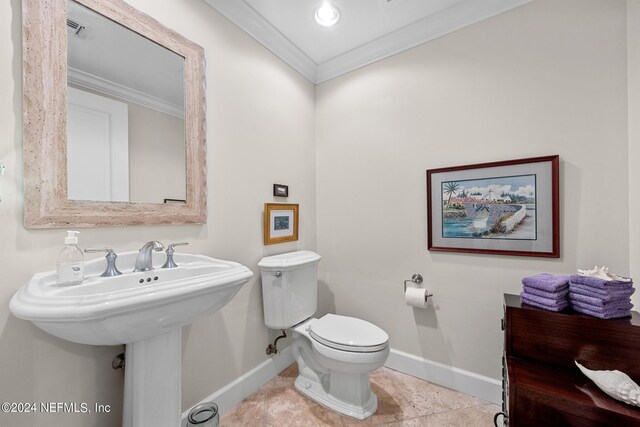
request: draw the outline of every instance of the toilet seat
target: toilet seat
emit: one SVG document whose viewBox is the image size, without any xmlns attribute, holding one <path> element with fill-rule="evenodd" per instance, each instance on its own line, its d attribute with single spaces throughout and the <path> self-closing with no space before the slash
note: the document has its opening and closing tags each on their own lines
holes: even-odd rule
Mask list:
<svg viewBox="0 0 640 427">
<path fill-rule="evenodd" d="M 361 319 L 345 316 L 328 314 L 310 324 L 309 329 L 309 333 L 310 337 L 319 343 L 331 348 L 344 351 L 365 353 L 382 351 L 388 347 L 388 336 L 385 331 L 373 324 Z"/>
</svg>

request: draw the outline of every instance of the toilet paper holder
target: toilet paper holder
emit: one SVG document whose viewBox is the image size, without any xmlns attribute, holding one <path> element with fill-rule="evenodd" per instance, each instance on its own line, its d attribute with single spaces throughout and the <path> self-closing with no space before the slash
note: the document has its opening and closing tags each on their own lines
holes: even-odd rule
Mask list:
<svg viewBox="0 0 640 427">
<path fill-rule="evenodd" d="M 412 275 L 411 279 L 407 280 L 404 281 L 404 291 L 406 294 L 407 286 L 407 282 L 411 282 L 419 286 L 416 287 L 419 287 L 423 282 L 423 278 L 420 274 L 416 273 Z"/>
<path fill-rule="evenodd" d="M 411 282 L 416 285 L 417 285 L 416 288 L 420 288 L 420 286 L 423 282 L 423 278 L 420 274 L 416 273 L 412 275 L 411 279 L 407 280 L 404 281 L 404 292 L 406 295 L 407 291 L 407 282 Z M 427 298 L 433 296 L 433 293 L 426 290 L 425 291 L 425 301 L 427 301 Z"/>
</svg>

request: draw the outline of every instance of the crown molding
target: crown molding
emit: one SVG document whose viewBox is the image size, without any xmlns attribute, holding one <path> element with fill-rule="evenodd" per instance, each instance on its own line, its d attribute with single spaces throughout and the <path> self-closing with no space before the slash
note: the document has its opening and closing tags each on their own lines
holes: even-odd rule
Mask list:
<svg viewBox="0 0 640 427">
<path fill-rule="evenodd" d="M 243 30 L 313 83 L 318 84 L 390 56 L 409 49 L 483 20 L 531 2 L 532 0 L 466 0 L 400 29 L 318 64 L 313 61 L 290 40 L 281 33 L 262 16 L 243 0 L 203 0 L 232 22 Z"/>
<path fill-rule="evenodd" d="M 86 72 L 71 67 L 67 67 L 67 76 L 68 82 L 81 88 L 87 89 L 146 107 L 181 119 L 185 118 L 184 106 L 180 106 L 137 90 Z"/>
<path fill-rule="evenodd" d="M 251 36 L 269 50 L 297 71 L 308 80 L 314 83 L 316 82 L 316 74 L 317 64 L 312 60 L 302 51 L 253 8 L 243 0 L 203 0 L 226 18 Z"/>
<path fill-rule="evenodd" d="M 534 0 L 466 0 L 435 14 L 425 18 L 328 60 L 318 65 L 316 72 L 316 84 L 324 82 L 341 75 L 425 43 L 473 24 L 505 12 L 528 3 Z"/>
</svg>

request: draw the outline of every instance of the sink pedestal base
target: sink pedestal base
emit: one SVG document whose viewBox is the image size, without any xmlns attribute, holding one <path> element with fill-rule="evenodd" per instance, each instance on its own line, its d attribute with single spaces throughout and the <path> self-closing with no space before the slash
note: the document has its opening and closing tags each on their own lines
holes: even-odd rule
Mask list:
<svg viewBox="0 0 640 427">
<path fill-rule="evenodd" d="M 125 386 L 123 412 L 123 427 L 142 427 L 146 426 L 163 427 L 175 427 L 180 426 L 181 418 L 181 327 L 170 332 L 126 345 Z"/>
</svg>

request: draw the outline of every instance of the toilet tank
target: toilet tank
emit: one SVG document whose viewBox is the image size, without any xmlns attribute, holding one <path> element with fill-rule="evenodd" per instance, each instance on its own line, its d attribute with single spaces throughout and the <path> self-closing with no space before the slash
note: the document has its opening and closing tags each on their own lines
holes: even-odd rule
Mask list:
<svg viewBox="0 0 640 427">
<path fill-rule="evenodd" d="M 312 316 L 317 311 L 317 265 L 321 258 L 317 253 L 310 251 L 298 251 L 263 258 L 257 266 L 261 269 L 264 317 L 266 326 L 273 329 L 287 329 Z"/>
</svg>

